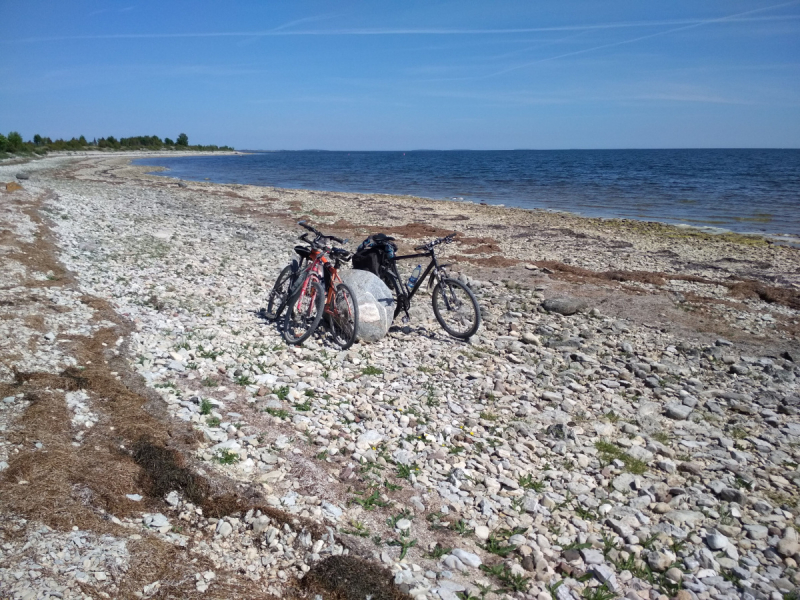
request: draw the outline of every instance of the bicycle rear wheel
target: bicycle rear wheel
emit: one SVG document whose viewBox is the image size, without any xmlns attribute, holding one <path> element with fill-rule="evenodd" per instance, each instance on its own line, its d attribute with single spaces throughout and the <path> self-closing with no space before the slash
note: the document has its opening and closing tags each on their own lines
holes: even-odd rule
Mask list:
<svg viewBox="0 0 800 600">
<path fill-rule="evenodd" d="M 281 314 L 285 308 L 288 297 L 294 269 L 288 264 L 280 273 L 268 297 L 267 307 L 264 311 L 264 317 L 269 320 L 276 320 Z"/>
<path fill-rule="evenodd" d="M 433 311 L 442 328 L 452 336 L 461 339 L 467 339 L 476 333 L 480 325 L 481 317 L 478 303 L 473 293 L 464 284 L 457 280 L 447 278 L 439 281 L 434 288 L 432 294 Z"/>
<path fill-rule="evenodd" d="M 354 342 L 357 336 L 358 312 L 358 306 L 355 296 L 347 285 L 342 283 L 336 286 L 332 309 L 330 313 L 327 314 L 330 331 L 335 343 L 345 349 L 350 348 Z"/>
<path fill-rule="evenodd" d="M 311 336 L 316 329 L 323 315 L 325 298 L 325 293 L 320 283 L 315 280 L 310 280 L 303 291 L 302 285 L 298 292 L 289 299 L 284 324 L 283 336 L 287 343 L 298 345 L 302 343 Z"/>
</svg>

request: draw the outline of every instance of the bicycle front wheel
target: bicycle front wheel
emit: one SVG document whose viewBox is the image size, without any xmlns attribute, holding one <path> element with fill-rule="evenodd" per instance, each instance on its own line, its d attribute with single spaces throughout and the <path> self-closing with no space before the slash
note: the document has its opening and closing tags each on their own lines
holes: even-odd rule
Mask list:
<svg viewBox="0 0 800 600">
<path fill-rule="evenodd" d="M 291 265 L 287 265 L 280 273 L 268 297 L 268 302 L 264 314 L 265 318 L 269 320 L 276 320 L 281 314 L 285 308 L 288 297 L 292 279 L 293 269 Z"/>
<path fill-rule="evenodd" d="M 460 281 L 448 278 L 440 280 L 433 289 L 432 296 L 433 310 L 436 318 L 445 331 L 452 336 L 461 339 L 467 339 L 474 335 L 478 329 L 481 321 L 479 305 L 472 291 Z"/>
<path fill-rule="evenodd" d="M 328 315 L 330 331 L 335 343 L 345 349 L 350 348 L 354 342 L 357 336 L 358 312 L 358 306 L 355 296 L 347 285 L 342 283 L 336 286 L 333 305 Z"/>
<path fill-rule="evenodd" d="M 303 291 L 302 285 L 298 292 L 289 299 L 284 325 L 283 335 L 287 343 L 298 345 L 302 343 L 311 336 L 316 329 L 322 317 L 324 309 L 325 293 L 320 283 L 315 280 L 310 280 Z"/>
</svg>

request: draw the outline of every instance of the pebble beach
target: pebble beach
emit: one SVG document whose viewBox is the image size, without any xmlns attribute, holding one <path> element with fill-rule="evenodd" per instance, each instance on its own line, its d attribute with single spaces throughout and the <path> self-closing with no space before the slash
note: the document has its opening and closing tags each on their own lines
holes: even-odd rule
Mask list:
<svg viewBox="0 0 800 600">
<path fill-rule="evenodd" d="M 662 224 L 422 199 L 181 181 L 129 164 L 139 154 L 95 153 L 0 165 L 0 592 L 10 598 L 344 598 L 628 600 L 781 600 L 797 597 L 800 580 L 800 249 L 740 233 L 715 234 Z M 408 323 L 397 322 L 383 340 L 340 351 L 323 332 L 298 347 L 286 346 L 276 325 L 260 317 L 273 281 L 292 257 L 301 218 L 355 246 L 372 232 L 394 234 L 402 250 L 455 231 L 456 243 L 440 248 L 451 273 L 472 287 L 481 307 L 483 326 L 467 343 L 446 335 L 434 317 L 428 293 L 415 298 Z"/>
</svg>

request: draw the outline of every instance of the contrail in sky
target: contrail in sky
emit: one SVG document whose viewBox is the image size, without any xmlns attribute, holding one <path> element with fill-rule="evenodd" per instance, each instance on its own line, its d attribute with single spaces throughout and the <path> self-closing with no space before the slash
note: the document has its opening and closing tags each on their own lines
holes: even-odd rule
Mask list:
<svg viewBox="0 0 800 600">
<path fill-rule="evenodd" d="M 688 19 L 624 22 L 578 25 L 520 28 L 475 29 L 407 28 L 319 29 L 287 29 L 298 22 L 288 23 L 272 29 L 259 31 L 199 32 L 177 33 L 134 33 L 36 37 L 0 40 L 0 43 L 12 44 L 58 41 L 146 39 L 252 37 L 301 36 L 387 36 L 420 35 L 426 36 L 441 35 L 494 35 L 578 31 L 622 29 L 664 26 L 679 26 L 673 31 L 717 23 L 735 23 L 769 21 L 781 21 L 799 19 L 800 15 L 790 15 L 751 17 L 743 16 L 796 4 L 800 1 L 794 1 L 723 17 L 708 19 Z M 644 39 L 669 32 L 662 32 L 636 39 Z"/>
<path fill-rule="evenodd" d="M 749 15 L 798 3 L 799 0 L 795 0 L 785 3 L 743 12 L 728 16 L 696 21 L 662 31 L 638 37 L 609 43 L 540 59 L 501 70 L 482 77 L 491 77 L 545 62 L 587 53 L 603 49 L 629 44 L 648 39 L 662 36 L 680 31 L 691 29 L 710 24 L 761 20 L 786 19 L 788 16 L 776 17 L 745 17 Z M 797 14 L 790 17 L 797 18 Z"/>
</svg>

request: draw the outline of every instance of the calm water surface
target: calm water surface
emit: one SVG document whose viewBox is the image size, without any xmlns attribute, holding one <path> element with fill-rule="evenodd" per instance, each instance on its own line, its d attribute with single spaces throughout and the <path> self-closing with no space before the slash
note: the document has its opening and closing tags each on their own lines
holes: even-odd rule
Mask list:
<svg viewBox="0 0 800 600">
<path fill-rule="evenodd" d="M 800 236 L 800 150 L 689 150 L 465 151 L 351 152 L 298 151 L 267 152 L 234 156 L 210 156 L 140 159 L 137 164 L 168 167 L 165 175 L 190 180 L 360 193 L 387 193 L 565 211 L 593 217 L 617 217 L 721 228 L 735 231 Z"/>
</svg>

